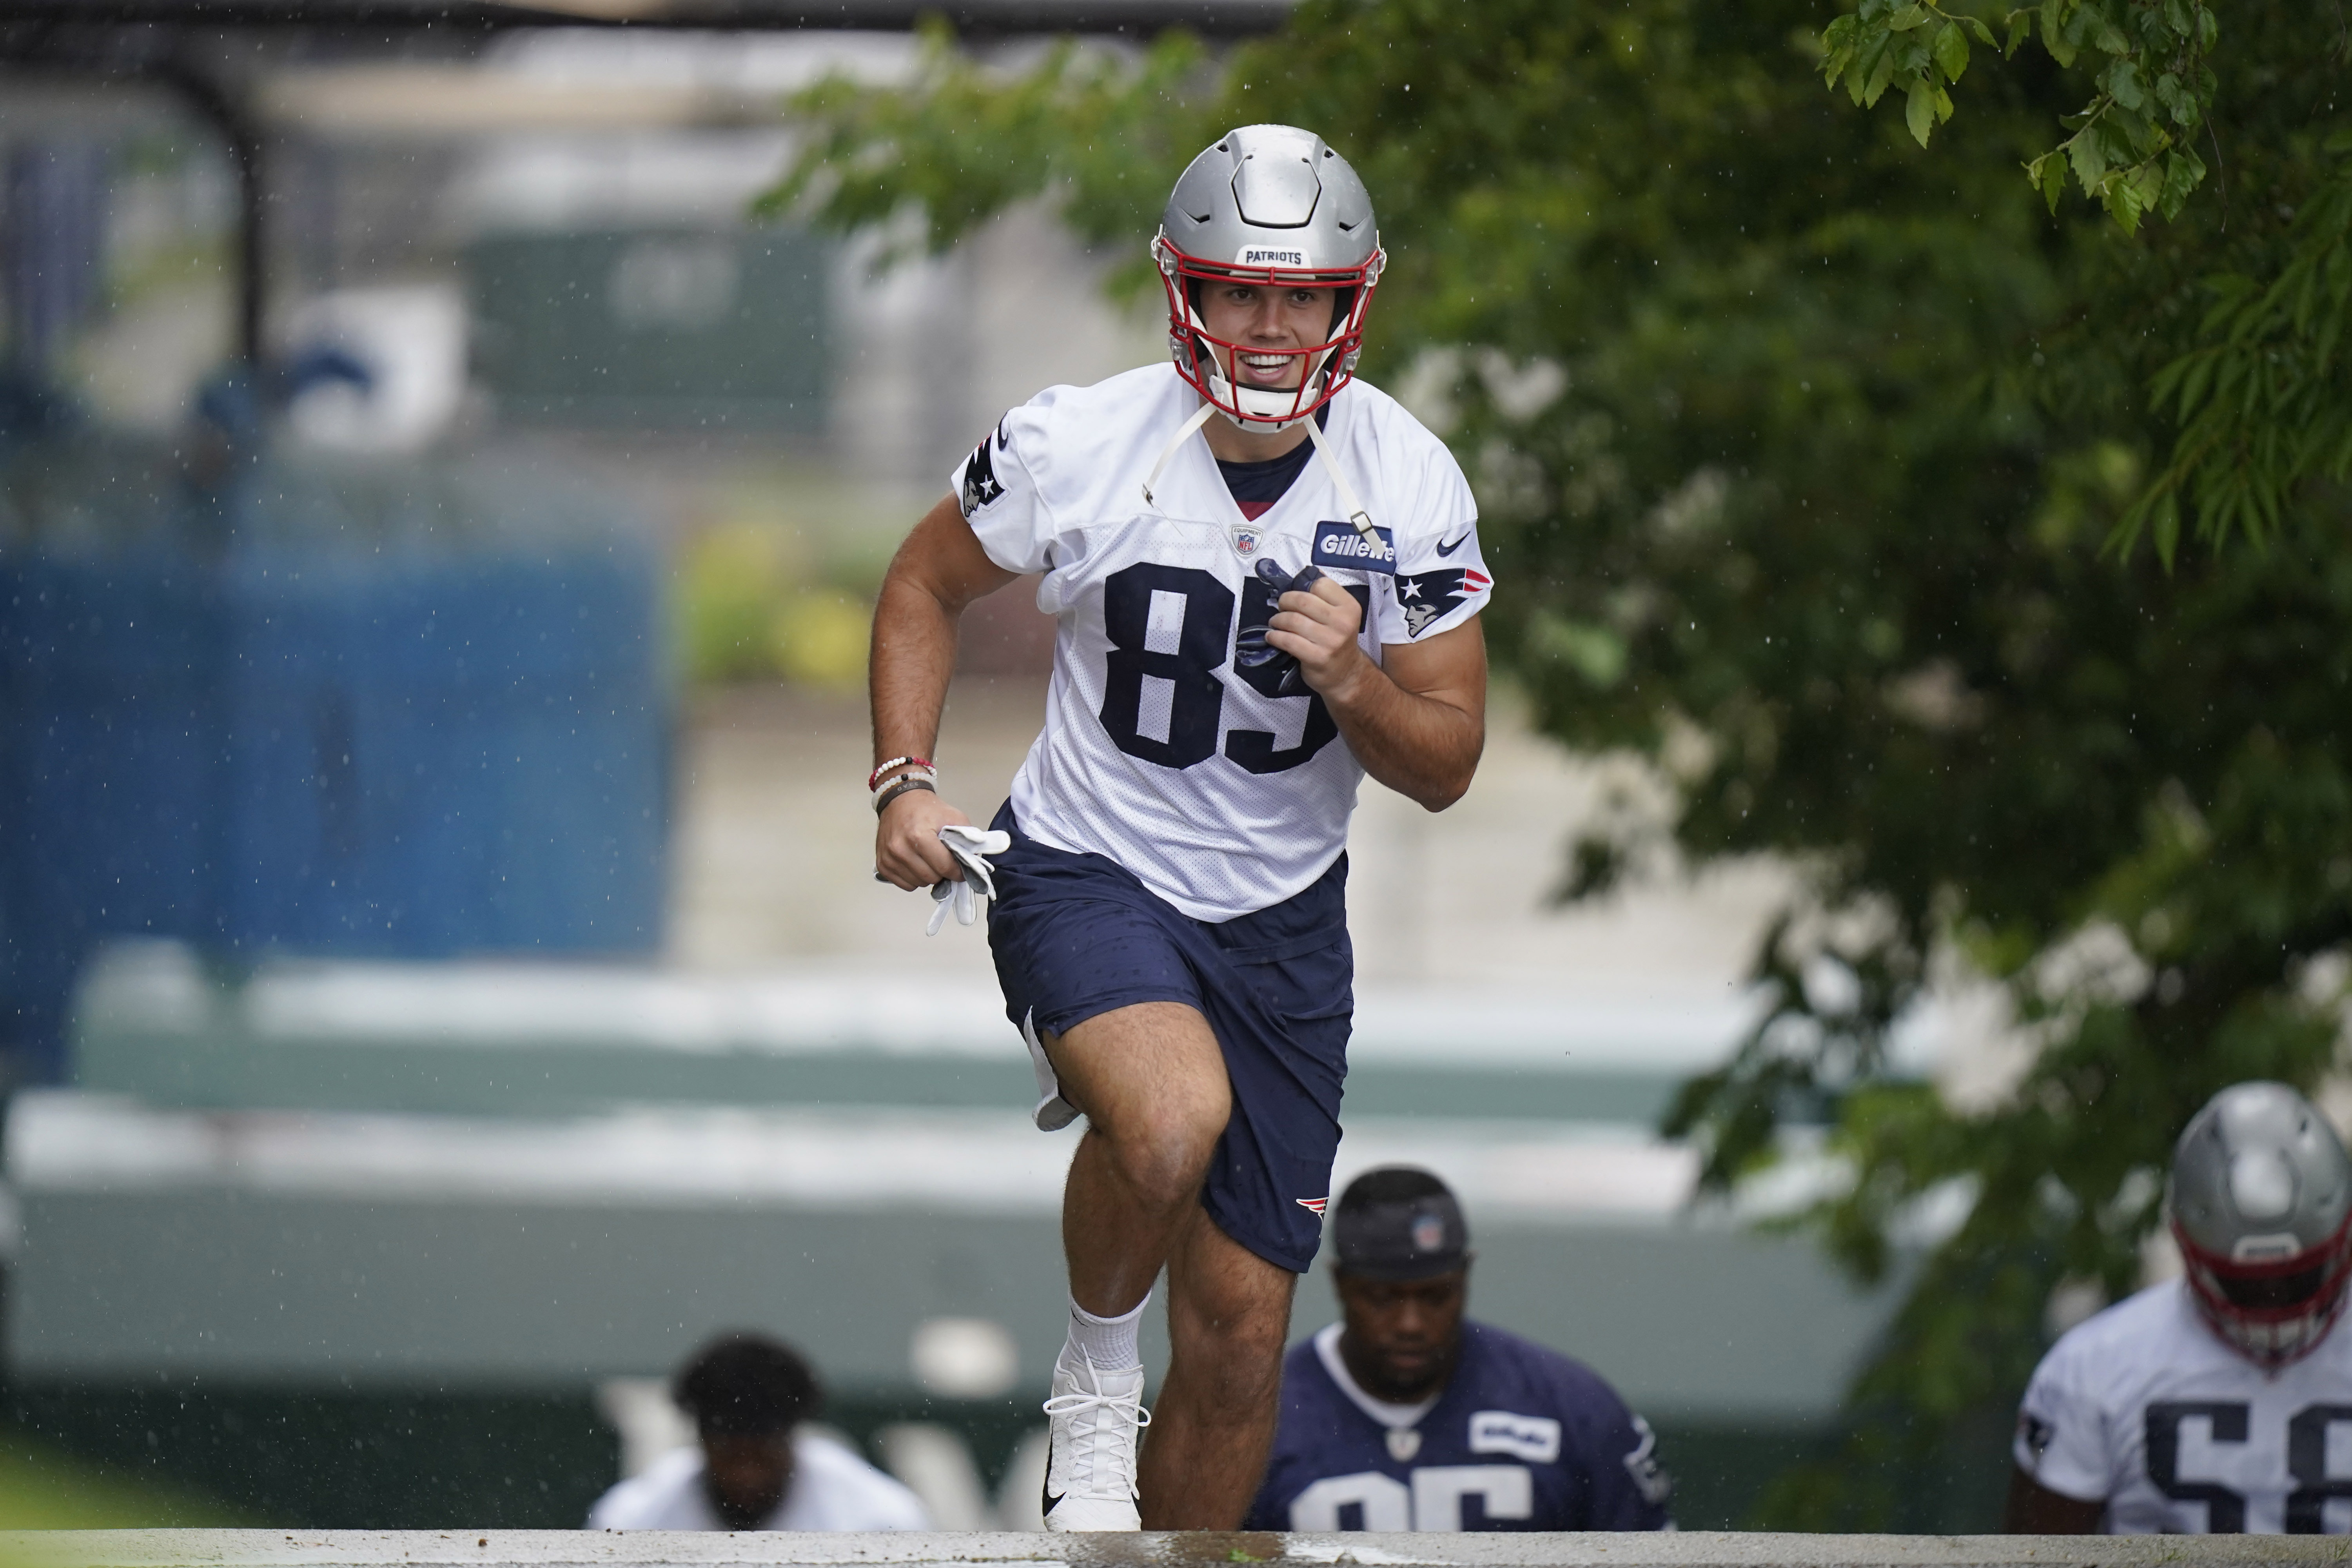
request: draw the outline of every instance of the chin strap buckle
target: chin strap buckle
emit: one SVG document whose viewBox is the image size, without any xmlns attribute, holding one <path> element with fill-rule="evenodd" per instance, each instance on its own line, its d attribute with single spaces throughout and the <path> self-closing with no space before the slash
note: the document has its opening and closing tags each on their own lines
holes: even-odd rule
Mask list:
<svg viewBox="0 0 2352 1568">
<path fill-rule="evenodd" d="M 1311 417 L 1306 421 L 1306 427 L 1316 452 L 1349 511 L 1348 520 L 1379 557 L 1382 542 L 1375 526 L 1334 457 L 1318 423 Z"/>
</svg>

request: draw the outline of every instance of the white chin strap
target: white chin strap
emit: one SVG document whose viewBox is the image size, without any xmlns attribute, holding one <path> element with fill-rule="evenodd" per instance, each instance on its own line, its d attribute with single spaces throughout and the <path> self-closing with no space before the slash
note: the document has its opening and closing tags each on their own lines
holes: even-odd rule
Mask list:
<svg viewBox="0 0 2352 1568">
<path fill-rule="evenodd" d="M 1376 528 L 1333 455 L 1320 425 L 1310 415 L 1298 421 L 1290 421 L 1276 428 L 1287 428 L 1289 424 L 1303 423 L 1316 454 L 1348 511 L 1348 521 L 1377 552 L 1381 544 Z M 1226 412 L 1206 401 L 1177 429 L 1163 447 L 1141 489 L 1146 504 L 1159 510 L 1153 489 L 1180 447 L 1207 423 L 1212 415 Z M 1222 384 L 1213 380 L 1213 387 Z"/>
</svg>

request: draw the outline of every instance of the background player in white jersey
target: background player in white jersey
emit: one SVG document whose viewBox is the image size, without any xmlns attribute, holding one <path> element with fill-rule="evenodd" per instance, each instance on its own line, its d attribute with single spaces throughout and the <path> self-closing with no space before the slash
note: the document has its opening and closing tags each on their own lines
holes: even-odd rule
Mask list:
<svg viewBox="0 0 2352 1568">
<path fill-rule="evenodd" d="M 2352 1532 L 2352 1336 L 2335 1331 L 2352 1276 L 2352 1162 L 2320 1113 L 2289 1087 L 2253 1081 L 2222 1090 L 2192 1119 L 2175 1150 L 2169 1209 L 2187 1274 L 2141 1291 L 2069 1331 L 2039 1365 L 2020 1409 L 2007 1528 L 2035 1533 Z"/>
<path fill-rule="evenodd" d="M 1153 247 L 1170 300 L 1171 361 L 1086 388 L 1053 387 L 1003 417 L 898 552 L 877 605 L 873 658 L 877 873 L 910 889 L 963 874 L 940 836 L 969 822 L 937 793 L 930 755 L 964 605 L 1026 573 L 1042 574 L 1037 604 L 1059 620 L 1046 721 L 999 817 L 989 937 L 1008 1005 L 1041 1073 L 1040 1126 L 1088 1119 L 1065 1196 L 1071 1331 L 1055 1373 L 1046 1521 L 1055 1529 L 1234 1528 L 1255 1490 L 1271 1438 L 1291 1291 L 1320 1243 L 1352 1000 L 1352 959 L 1344 920 L 1345 831 L 1362 773 L 1436 810 L 1467 788 L 1483 744 L 1486 661 L 1475 617 L 1489 595 L 1468 487 L 1443 444 L 1352 371 L 1382 259 L 1369 195 L 1348 163 L 1308 132 L 1263 125 L 1231 132 L 1179 178 Z M 1145 1416 L 1135 1326 L 1165 1266 L 1172 1359 L 1152 1417 Z"/>
<path fill-rule="evenodd" d="M 732 1332 L 707 1343 L 677 1373 L 672 1398 L 695 1421 L 697 1444 L 665 1454 L 644 1471 L 612 1487 L 592 1508 L 587 1528 L 597 1530 L 834 1531 L 920 1531 L 930 1524 L 920 1501 L 906 1486 L 866 1463 L 838 1438 L 811 1426 L 824 1400 L 814 1373 L 796 1351 L 762 1334 Z"/>
</svg>

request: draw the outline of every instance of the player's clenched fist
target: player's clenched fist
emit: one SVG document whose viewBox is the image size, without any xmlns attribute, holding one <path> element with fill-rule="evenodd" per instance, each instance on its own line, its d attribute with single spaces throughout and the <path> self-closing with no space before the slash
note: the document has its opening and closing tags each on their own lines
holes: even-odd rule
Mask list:
<svg viewBox="0 0 2352 1568">
<path fill-rule="evenodd" d="M 1349 687 L 1374 668 L 1363 653 L 1358 638 L 1363 613 L 1356 599 L 1330 577 L 1318 574 L 1305 589 L 1283 593 L 1268 626 L 1265 644 L 1297 658 L 1307 685 L 1329 700 L 1342 700 Z"/>
<path fill-rule="evenodd" d="M 971 818 L 930 791 L 919 789 L 906 791 L 885 805 L 877 826 L 875 866 L 880 878 L 903 890 L 911 890 L 961 879 L 962 871 L 939 837 L 939 829 L 949 825 L 969 825 Z"/>
</svg>

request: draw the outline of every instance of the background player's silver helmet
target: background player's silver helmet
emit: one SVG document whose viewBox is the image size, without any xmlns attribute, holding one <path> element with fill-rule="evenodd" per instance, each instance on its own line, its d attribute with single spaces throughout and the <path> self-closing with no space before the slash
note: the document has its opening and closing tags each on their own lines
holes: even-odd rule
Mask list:
<svg viewBox="0 0 2352 1568">
<path fill-rule="evenodd" d="M 1280 430 L 1307 418 L 1350 380 L 1360 349 L 1363 321 L 1384 263 L 1369 193 L 1349 163 L 1311 132 L 1285 125 L 1236 128 L 1192 162 L 1174 187 L 1151 249 L 1168 295 L 1171 353 L 1180 373 L 1215 407 L 1244 429 Z M 1279 391 L 1234 386 L 1214 351 L 1234 352 L 1235 344 L 1210 336 L 1199 313 L 1199 289 L 1212 280 L 1240 281 L 1268 287 L 1331 287 L 1339 290 L 1328 341 L 1294 353 L 1306 363 L 1297 389 Z"/>
<path fill-rule="evenodd" d="M 2175 1148 L 2170 1200 L 2171 1222 L 2195 1298 L 2218 1331 L 2251 1357 L 2268 1366 L 2290 1362 L 2316 1347 L 2342 1312 L 2352 1271 L 2352 1163 L 2328 1122 L 2304 1097 L 2282 1083 L 2254 1081 L 2224 1089 L 2193 1117 Z"/>
</svg>

